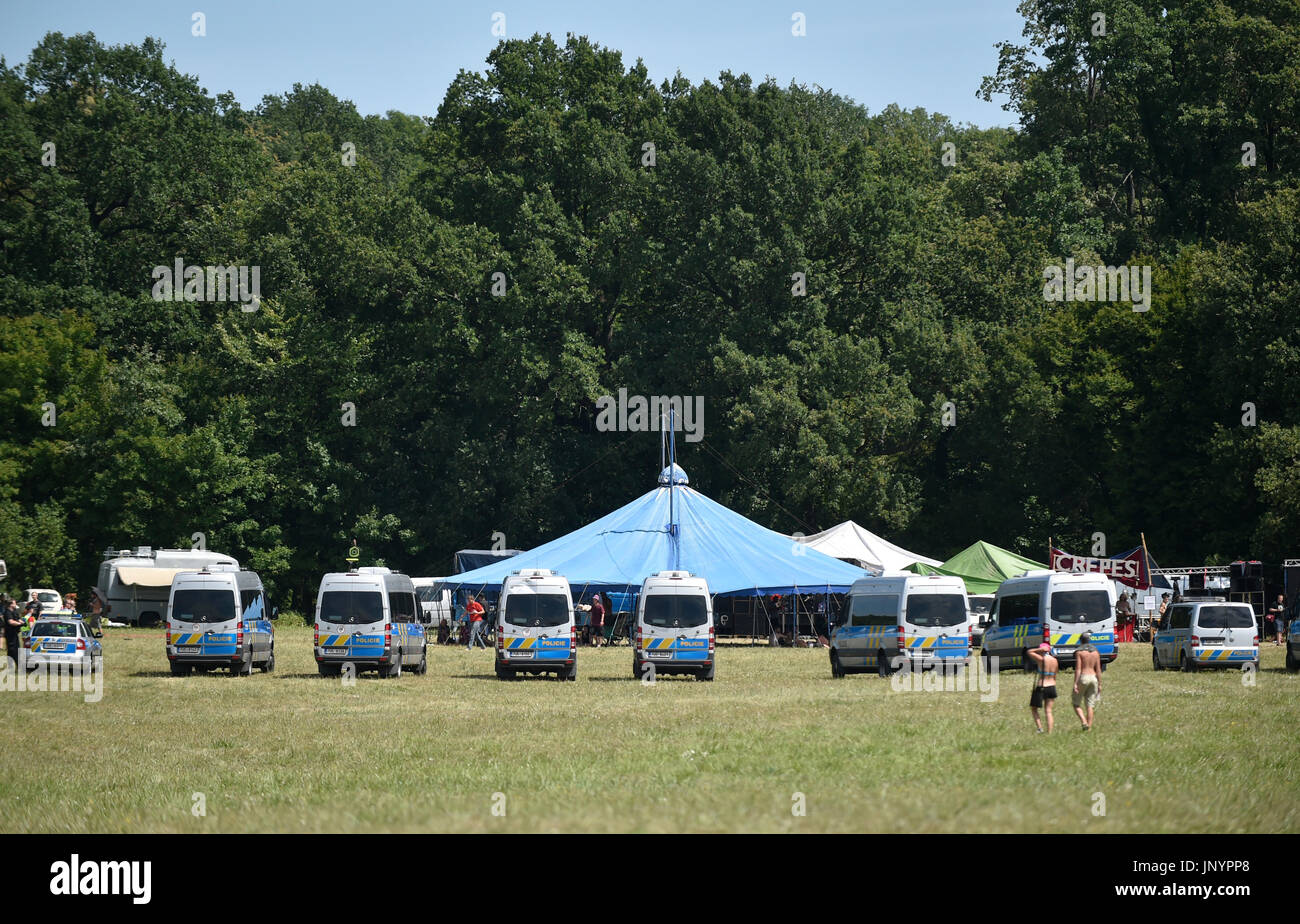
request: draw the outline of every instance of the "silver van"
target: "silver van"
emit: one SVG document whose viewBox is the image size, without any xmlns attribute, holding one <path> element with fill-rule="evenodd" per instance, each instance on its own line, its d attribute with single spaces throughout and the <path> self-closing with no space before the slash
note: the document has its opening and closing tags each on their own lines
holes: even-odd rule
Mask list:
<svg viewBox="0 0 1300 924">
<path fill-rule="evenodd" d="M 1154 636 L 1152 647 L 1153 669 L 1159 670 L 1176 668 L 1188 672 L 1205 667 L 1242 667 L 1248 664 L 1257 669 L 1259 665 L 1259 632 L 1253 607 L 1246 603 L 1229 603 L 1220 598 L 1183 602 L 1168 607 Z"/>
<path fill-rule="evenodd" d="M 898 573 L 866 578 L 854 582 L 845 603 L 845 609 L 832 628 L 830 642 L 830 663 L 832 678 L 872 670 L 884 677 L 901 667 L 916 671 L 938 666 L 968 665 L 970 656 L 969 607 L 964 581 L 955 576 L 906 574 Z"/>
<path fill-rule="evenodd" d="M 268 606 L 262 584 L 257 573 L 230 568 L 176 573 L 172 579 L 168 598 L 165 628 L 166 652 L 172 675 L 183 676 L 197 670 L 228 669 L 232 675 L 248 675 L 255 666 L 268 673 L 275 668 L 274 621 L 279 611 Z"/>
<path fill-rule="evenodd" d="M 357 671 L 375 670 L 385 677 L 399 677 L 404 668 L 419 674 L 427 673 L 427 636 L 420 620 L 414 585 L 409 577 L 384 567 L 362 567 L 343 573 L 325 573 L 319 587 L 314 620 L 314 652 L 320 676 L 338 676 L 348 663 Z"/>
<path fill-rule="evenodd" d="M 503 581 L 497 614 L 495 661 L 496 676 L 500 679 L 512 679 L 519 673 L 555 673 L 558 679 L 577 680 L 576 624 L 570 587 L 566 578 L 548 569 L 527 569 L 513 572 Z"/>
<path fill-rule="evenodd" d="M 992 658 L 997 657 L 1002 668 L 1021 666 L 1030 669 L 1034 663 L 1023 652 L 1044 642 L 1050 643 L 1052 653 L 1063 667 L 1071 667 L 1083 634 L 1088 633 L 1100 656 L 1103 671 L 1117 656 L 1115 629 L 1115 593 L 1112 581 L 1104 575 L 1097 573 L 1032 570 L 1008 579 L 998 587 L 982 642 L 982 656 L 986 671 L 992 671 Z"/>
<path fill-rule="evenodd" d="M 633 676 L 643 680 L 652 670 L 654 674 L 691 674 L 701 681 L 715 680 L 715 636 L 711 595 L 706 580 L 685 571 L 662 571 L 645 578 L 636 605 Z"/>
</svg>

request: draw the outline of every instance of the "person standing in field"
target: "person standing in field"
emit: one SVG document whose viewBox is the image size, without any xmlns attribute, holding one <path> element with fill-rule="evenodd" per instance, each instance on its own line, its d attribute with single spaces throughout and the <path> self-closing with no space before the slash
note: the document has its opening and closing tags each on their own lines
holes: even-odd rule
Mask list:
<svg viewBox="0 0 1300 924">
<path fill-rule="evenodd" d="M 1269 618 L 1273 625 L 1275 636 L 1275 646 L 1281 646 L 1285 630 L 1286 623 L 1285 620 L 1285 596 L 1279 593 L 1276 603 L 1268 611 Z"/>
<path fill-rule="evenodd" d="M 466 615 L 470 621 L 470 634 L 466 649 L 471 651 L 476 641 L 483 648 L 488 647 L 480 636 L 483 627 L 484 609 L 478 599 L 471 597 L 466 606 Z"/>
<path fill-rule="evenodd" d="M 1072 697 L 1073 707 L 1081 722 L 1083 731 L 1090 730 L 1093 724 L 1095 709 L 1099 702 L 1101 691 L 1101 663 L 1100 654 L 1096 647 L 1091 644 L 1091 634 L 1085 632 L 1081 637 L 1082 644 L 1076 651 L 1074 670 L 1075 674 Z"/>
<path fill-rule="evenodd" d="M 598 591 L 592 597 L 589 620 L 591 631 L 591 644 L 597 647 L 601 647 L 605 611 L 601 595 Z"/>
<path fill-rule="evenodd" d="M 1036 728 L 1040 734 L 1044 731 L 1039 714 L 1040 707 L 1045 710 L 1047 726 L 1046 732 L 1050 734 L 1054 727 L 1053 704 L 1057 697 L 1056 676 L 1058 669 L 1058 661 L 1051 653 L 1050 643 L 1042 642 L 1035 650 L 1026 649 L 1026 654 L 1034 663 L 1037 670 L 1030 701 L 1031 712 Z"/>
<path fill-rule="evenodd" d="M 2 617 L 6 650 L 6 657 L 13 660 L 17 663 L 20 644 L 19 636 L 23 623 L 16 601 L 9 600 L 4 608 Z"/>
</svg>

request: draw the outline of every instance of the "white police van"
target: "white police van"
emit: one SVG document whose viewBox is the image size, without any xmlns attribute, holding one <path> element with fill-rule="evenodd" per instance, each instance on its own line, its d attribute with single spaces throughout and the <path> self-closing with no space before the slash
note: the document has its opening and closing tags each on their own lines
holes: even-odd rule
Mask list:
<svg viewBox="0 0 1300 924">
<path fill-rule="evenodd" d="M 831 672 L 834 678 L 874 669 L 883 677 L 902 666 L 911 670 L 970 663 L 969 606 L 964 582 L 955 576 L 891 573 L 857 580 L 852 586 L 843 611 L 832 629 L 830 641 Z"/>
<path fill-rule="evenodd" d="M 646 578 L 641 588 L 636 607 L 633 675 L 638 679 L 659 674 L 693 674 L 698 680 L 711 681 L 715 679 L 715 635 L 712 600 L 707 581 L 686 571 L 660 571 Z"/>
<path fill-rule="evenodd" d="M 1246 603 L 1229 603 L 1218 597 L 1170 605 L 1153 637 L 1152 651 L 1153 669 L 1158 670 L 1174 668 L 1190 672 L 1201 668 L 1259 666 L 1259 632 L 1253 607 Z"/>
<path fill-rule="evenodd" d="M 513 572 L 504 579 L 498 604 L 496 632 L 495 667 L 498 679 L 512 679 L 519 673 L 555 673 L 558 679 L 577 680 L 576 626 L 571 590 L 566 578 L 548 569 L 525 569 Z"/>
<path fill-rule="evenodd" d="M 1072 665 L 1082 634 L 1089 633 L 1092 645 L 1099 651 L 1103 670 L 1117 655 L 1115 640 L 1115 592 L 1113 582 L 1104 574 L 1047 570 L 1032 570 L 1005 580 L 997 590 L 982 643 L 982 655 L 986 669 L 990 671 L 992 658 L 997 656 L 1001 667 L 1033 667 L 1033 662 L 1024 655 L 1025 650 L 1047 641 L 1059 663 L 1064 666 Z"/>
<path fill-rule="evenodd" d="M 262 583 L 255 572 L 226 568 L 178 572 L 173 576 L 167 602 L 167 619 L 165 625 L 166 652 L 172 675 L 187 675 L 194 670 L 228 669 L 232 675 L 248 675 L 255 665 L 267 673 L 275 668 L 274 630 L 271 620 L 276 618 L 278 611 L 268 605 Z"/>
<path fill-rule="evenodd" d="M 385 567 L 360 567 L 347 572 L 325 574 L 319 586 L 314 619 L 314 651 L 319 673 L 323 676 L 338 675 L 348 663 L 354 671 L 375 670 L 385 677 L 398 677 L 405 668 L 422 675 L 427 672 L 427 636 L 419 616 L 420 611 L 413 583 L 407 575 L 396 573 Z"/>
</svg>

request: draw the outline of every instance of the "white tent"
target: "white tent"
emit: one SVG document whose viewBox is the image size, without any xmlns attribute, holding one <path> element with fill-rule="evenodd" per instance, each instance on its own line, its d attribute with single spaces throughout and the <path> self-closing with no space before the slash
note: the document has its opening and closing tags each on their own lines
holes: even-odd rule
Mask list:
<svg viewBox="0 0 1300 924">
<path fill-rule="evenodd" d="M 899 570 L 915 562 L 921 562 L 937 568 L 942 562 L 919 555 L 894 545 L 850 520 L 813 535 L 791 537 L 796 540 L 832 557 L 844 560 L 875 573 L 890 570 Z"/>
</svg>

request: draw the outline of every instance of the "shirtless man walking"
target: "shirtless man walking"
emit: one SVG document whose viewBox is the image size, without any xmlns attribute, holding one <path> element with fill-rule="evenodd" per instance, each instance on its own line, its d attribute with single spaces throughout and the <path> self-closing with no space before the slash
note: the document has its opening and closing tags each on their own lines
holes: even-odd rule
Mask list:
<svg viewBox="0 0 1300 924">
<path fill-rule="evenodd" d="M 1030 701 L 1031 712 L 1038 732 L 1044 731 L 1039 715 L 1039 707 L 1046 709 L 1047 733 L 1051 733 L 1054 727 L 1053 704 L 1057 697 L 1056 676 L 1058 669 L 1058 660 L 1052 655 L 1050 643 L 1042 642 L 1036 650 L 1027 650 L 1027 656 L 1034 661 L 1037 671 Z"/>
<path fill-rule="evenodd" d="M 1101 667 L 1100 653 L 1091 643 L 1090 633 L 1084 633 L 1081 637 L 1081 646 L 1076 650 L 1075 661 L 1075 675 L 1072 698 L 1074 709 L 1082 724 L 1082 730 L 1089 731 L 1093 724 L 1095 709 L 1100 699 Z"/>
</svg>

